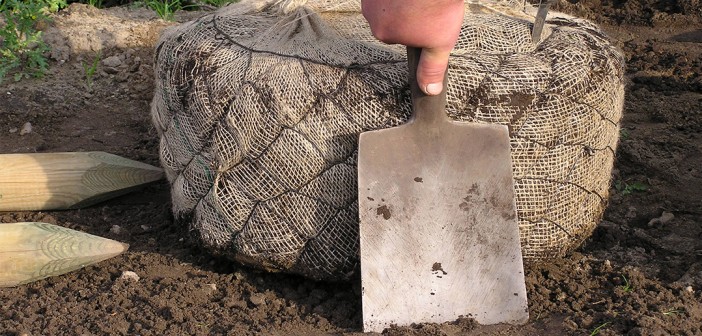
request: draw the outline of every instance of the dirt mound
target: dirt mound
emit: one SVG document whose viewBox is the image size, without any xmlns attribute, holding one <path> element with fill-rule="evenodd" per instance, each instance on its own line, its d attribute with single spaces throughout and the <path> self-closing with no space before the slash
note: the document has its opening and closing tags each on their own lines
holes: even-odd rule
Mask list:
<svg viewBox="0 0 702 336">
<path fill-rule="evenodd" d="M 660 25 L 683 25 L 689 22 L 699 22 L 702 17 L 702 5 L 699 0 L 574 0 L 560 1 L 553 7 L 558 10 L 601 23 L 616 24 L 630 24 L 647 26 Z"/>
</svg>

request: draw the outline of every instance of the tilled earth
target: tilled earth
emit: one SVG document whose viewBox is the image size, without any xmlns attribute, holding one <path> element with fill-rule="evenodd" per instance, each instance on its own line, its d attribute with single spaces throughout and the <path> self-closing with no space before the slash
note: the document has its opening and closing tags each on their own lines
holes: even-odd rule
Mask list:
<svg viewBox="0 0 702 336">
<path fill-rule="evenodd" d="M 583 0 L 561 1 L 555 9 L 599 22 L 626 55 L 628 84 L 624 118 L 608 210 L 601 224 L 582 248 L 566 257 L 526 266 L 530 321 L 526 326 L 481 326 L 466 318 L 444 324 L 426 324 L 385 330 L 390 335 L 702 335 L 702 75 L 702 8 L 698 0 Z M 131 250 L 120 256 L 73 273 L 14 288 L 0 289 L 0 335 L 70 335 L 133 334 L 154 335 L 267 334 L 298 335 L 357 334 L 361 328 L 359 280 L 340 283 L 316 282 L 290 275 L 264 273 L 213 257 L 191 244 L 184 229 L 172 222 L 167 182 L 159 182 L 135 193 L 86 209 L 70 211 L 0 213 L 0 223 L 36 221 L 56 224 L 129 243 Z M 75 4 L 55 15 L 45 35 L 52 48 L 51 70 L 44 79 L 0 83 L 0 153 L 79 151 L 105 151 L 158 166 L 158 142 L 148 112 L 153 89 L 152 50 L 160 31 L 169 24 L 144 9 L 113 8 L 102 10 Z M 86 76 L 86 69 L 97 56 L 102 61 L 94 77 Z M 137 281 L 121 278 L 122 271 L 133 271 L 141 278 Z M 189 12 L 178 17 L 179 22 L 191 19 L 203 13 Z M 20 136 L 20 130 L 26 122 L 32 123 L 32 132 Z"/>
</svg>

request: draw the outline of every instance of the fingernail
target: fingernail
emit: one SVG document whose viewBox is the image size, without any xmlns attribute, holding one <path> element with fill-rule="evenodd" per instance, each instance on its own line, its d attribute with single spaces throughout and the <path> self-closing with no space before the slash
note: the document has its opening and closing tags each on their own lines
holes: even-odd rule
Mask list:
<svg viewBox="0 0 702 336">
<path fill-rule="evenodd" d="M 426 85 L 425 90 L 424 90 L 427 95 L 437 95 L 441 93 L 443 89 L 443 87 L 442 83 L 433 83 Z"/>
</svg>

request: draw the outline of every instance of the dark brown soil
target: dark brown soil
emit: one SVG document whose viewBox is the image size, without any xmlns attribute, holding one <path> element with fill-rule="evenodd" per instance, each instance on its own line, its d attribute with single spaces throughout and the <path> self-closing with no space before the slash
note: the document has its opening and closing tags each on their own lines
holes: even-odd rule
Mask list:
<svg viewBox="0 0 702 336">
<path fill-rule="evenodd" d="M 702 8 L 698 0 L 562 0 L 556 8 L 600 23 L 626 54 L 629 80 L 621 140 L 615 170 L 611 201 L 603 222 L 580 250 L 564 258 L 527 266 L 527 286 L 531 319 L 526 326 L 480 326 L 467 318 L 444 324 L 427 324 L 386 330 L 389 335 L 702 335 L 702 26 Z M 289 275 L 264 273 L 211 257 L 191 244 L 184 229 L 172 223 L 167 183 L 162 181 L 138 192 L 86 209 L 71 211 L 0 213 L 0 222 L 38 221 L 52 223 L 129 243 L 128 253 L 82 270 L 15 288 L 0 289 L 0 335 L 208 335 L 212 334 L 353 335 L 361 330 L 359 280 L 346 283 L 320 283 Z M 109 9 L 99 10 L 76 4 L 56 15 L 46 35 L 53 47 L 51 69 L 44 79 L 0 83 L 0 153 L 78 151 L 105 151 L 158 166 L 158 141 L 150 122 L 149 105 L 153 90 L 152 47 L 165 23 L 146 10 Z M 102 63 L 89 88 L 83 64 L 91 64 L 99 51 Z M 119 278 L 124 270 L 138 273 L 140 281 Z M 33 132 L 21 136 L 18 131 L 26 121 L 33 125 Z M 671 220 L 657 220 L 665 211 L 674 214 Z M 121 227 L 119 235 L 109 231 L 115 224 Z M 185 21 L 198 13 L 188 13 L 178 18 Z"/>
</svg>

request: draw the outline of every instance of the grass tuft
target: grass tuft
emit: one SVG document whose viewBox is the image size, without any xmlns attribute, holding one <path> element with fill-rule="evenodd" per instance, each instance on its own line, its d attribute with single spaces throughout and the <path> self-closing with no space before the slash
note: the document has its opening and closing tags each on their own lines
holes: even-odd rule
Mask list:
<svg viewBox="0 0 702 336">
<path fill-rule="evenodd" d="M 633 287 L 626 277 L 623 275 L 621 275 L 622 280 L 623 278 L 624 284 L 619 287 L 626 293 L 631 292 L 633 289 Z"/>
<path fill-rule="evenodd" d="M 593 336 L 598 335 L 603 328 L 612 323 L 610 322 L 605 322 L 594 329 L 589 335 L 589 336 Z"/>
<path fill-rule="evenodd" d="M 93 83 L 93 78 L 95 73 L 96 73 L 100 60 L 101 56 L 101 52 L 98 52 L 93 60 L 92 64 L 82 63 L 84 69 L 86 82 L 88 89 L 92 89 Z"/>
</svg>

